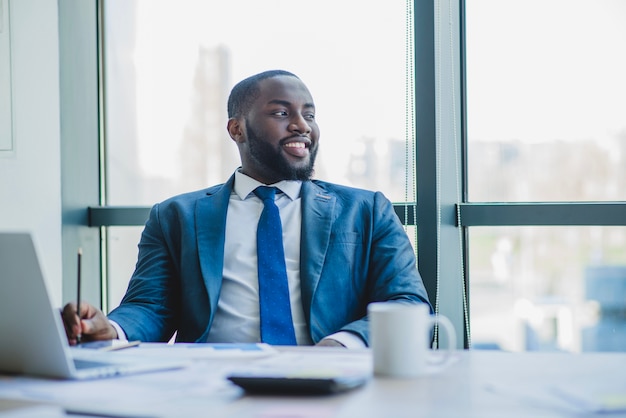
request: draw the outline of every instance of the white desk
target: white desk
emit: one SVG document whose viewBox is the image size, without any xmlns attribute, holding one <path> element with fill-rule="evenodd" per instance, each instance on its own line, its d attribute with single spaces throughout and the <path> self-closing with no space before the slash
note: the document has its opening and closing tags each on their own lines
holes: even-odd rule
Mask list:
<svg viewBox="0 0 626 418">
<path fill-rule="evenodd" d="M 506 353 L 491 351 L 461 351 L 456 353 L 458 360 L 442 372 L 414 379 L 395 379 L 374 378 L 364 387 L 340 395 L 304 397 L 300 396 L 250 396 L 224 380 L 223 375 L 235 365 L 258 362 L 267 359 L 247 360 L 199 360 L 187 369 L 86 382 L 65 382 L 25 378 L 0 377 L 0 397 L 17 399 L 34 399 L 74 409 L 115 413 L 119 416 L 192 417 L 326 418 L 333 417 L 499 417 L 580 417 L 585 416 L 626 417 L 626 411 L 609 414 L 597 414 L 565 401 L 551 392 L 554 388 L 579 390 L 585 393 L 617 394 L 616 402 L 626 402 L 626 353 L 592 353 L 579 355 L 559 353 Z M 329 364 L 349 354 L 345 350 L 304 348 L 293 348 L 275 355 L 274 359 L 293 361 L 293 356 L 315 357 L 317 362 L 327 356 Z M 370 352 L 351 352 L 356 364 L 369 364 Z"/>
</svg>

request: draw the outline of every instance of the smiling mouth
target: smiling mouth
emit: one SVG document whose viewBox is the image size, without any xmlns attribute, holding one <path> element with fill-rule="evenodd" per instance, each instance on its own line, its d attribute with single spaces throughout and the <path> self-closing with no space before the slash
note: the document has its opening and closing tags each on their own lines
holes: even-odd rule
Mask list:
<svg viewBox="0 0 626 418">
<path fill-rule="evenodd" d="M 309 154 L 309 149 L 310 141 L 300 141 L 296 140 L 296 141 L 287 142 L 282 145 L 285 150 L 285 152 L 292 156 L 300 158 L 306 158 Z"/>
<path fill-rule="evenodd" d="M 292 142 L 284 144 L 284 147 L 291 148 L 307 148 L 307 146 L 305 143 L 301 142 Z"/>
</svg>

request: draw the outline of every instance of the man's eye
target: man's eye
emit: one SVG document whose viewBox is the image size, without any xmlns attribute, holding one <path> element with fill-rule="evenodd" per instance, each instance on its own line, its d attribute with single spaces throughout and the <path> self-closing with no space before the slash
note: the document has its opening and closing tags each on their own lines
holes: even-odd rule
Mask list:
<svg viewBox="0 0 626 418">
<path fill-rule="evenodd" d="M 272 115 L 279 116 L 286 116 L 287 114 L 287 112 L 285 111 L 276 111 L 272 113 Z"/>
<path fill-rule="evenodd" d="M 315 115 L 313 114 L 305 114 L 304 117 L 307 120 L 315 120 Z"/>
</svg>

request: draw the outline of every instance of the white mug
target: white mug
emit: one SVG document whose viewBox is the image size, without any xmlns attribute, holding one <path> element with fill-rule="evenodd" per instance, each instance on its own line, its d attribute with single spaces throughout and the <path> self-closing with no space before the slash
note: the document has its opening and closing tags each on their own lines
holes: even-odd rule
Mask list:
<svg viewBox="0 0 626 418">
<path fill-rule="evenodd" d="M 373 356 L 374 374 L 379 376 L 398 377 L 415 377 L 433 372 L 448 362 L 451 351 L 456 345 L 456 337 L 453 325 L 448 318 L 440 315 L 436 316 L 430 316 L 429 307 L 425 304 L 411 304 L 395 302 L 376 302 L 368 305 L 368 313 L 370 328 L 370 343 Z M 439 325 L 439 330 L 446 330 L 448 346 L 446 351 L 438 357 L 430 349 L 431 331 L 435 325 Z"/>
</svg>

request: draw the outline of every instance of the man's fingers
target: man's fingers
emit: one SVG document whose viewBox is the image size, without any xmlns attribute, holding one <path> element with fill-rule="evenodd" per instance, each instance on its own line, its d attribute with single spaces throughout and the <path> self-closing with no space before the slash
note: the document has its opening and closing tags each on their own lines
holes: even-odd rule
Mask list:
<svg viewBox="0 0 626 418">
<path fill-rule="evenodd" d="M 81 321 L 81 325 L 82 333 L 87 335 L 92 334 L 94 333 L 96 328 L 93 323 L 93 320 L 89 319 L 82 319 Z"/>
<path fill-rule="evenodd" d="M 73 345 L 77 343 L 79 339 L 86 341 L 113 339 L 117 338 L 117 333 L 102 311 L 86 302 L 81 302 L 80 307 L 80 319 L 77 310 L 77 305 L 73 301 L 64 306 L 61 314 L 69 343 Z"/>
<path fill-rule="evenodd" d="M 62 319 L 67 337 L 70 344 L 72 345 L 76 344 L 77 340 L 77 336 L 81 331 L 79 320 L 76 314 L 76 305 L 73 303 L 69 303 L 64 306 L 61 312 Z"/>
<path fill-rule="evenodd" d="M 104 340 L 117 338 L 117 333 L 104 314 L 100 311 L 94 308 L 94 312 L 89 311 L 88 317 L 81 320 L 82 335 L 83 339 L 91 341 L 96 340 Z"/>
<path fill-rule="evenodd" d="M 62 311 L 62 317 L 68 340 L 72 345 L 76 344 L 79 338 L 86 337 L 87 340 L 100 339 L 97 334 L 102 333 L 108 323 L 103 313 L 88 303 L 81 301 L 79 313 L 78 308 L 75 302 L 70 302 L 65 305 Z"/>
</svg>

